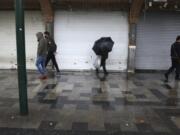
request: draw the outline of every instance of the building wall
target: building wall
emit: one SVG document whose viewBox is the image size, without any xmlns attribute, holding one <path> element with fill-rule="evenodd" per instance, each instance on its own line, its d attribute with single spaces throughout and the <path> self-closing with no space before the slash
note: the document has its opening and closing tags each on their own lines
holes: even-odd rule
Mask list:
<svg viewBox="0 0 180 135">
<path fill-rule="evenodd" d="M 3 69 L 16 68 L 17 61 L 16 56 L 16 45 L 15 26 L 15 12 L 11 11 L 0 11 L 0 47 L 1 45 L 0 54 L 0 69 Z M 26 51 L 26 56 L 27 68 L 30 69 L 35 69 L 35 63 L 37 44 L 37 40 L 35 34 L 40 31 L 44 32 L 44 25 L 41 13 L 40 11 L 28 11 L 26 12 L 25 13 L 25 31 Z"/>
<path fill-rule="evenodd" d="M 127 66 L 127 62 L 128 34 L 128 26 L 127 13 L 121 12 L 73 12 L 57 11 L 55 14 L 55 40 L 58 46 L 57 55 L 56 54 L 57 59 L 60 69 L 71 70 L 89 70 L 94 68 L 93 63 L 96 56 L 92 50 L 93 45 L 95 41 L 101 37 L 107 36 L 111 36 L 115 43 L 112 51 L 109 55 L 109 59 L 107 61 L 107 69 L 112 70 L 116 70 L 121 71 L 126 70 Z M 15 23 L 15 13 L 12 11 L 0 11 L 0 19 L 1 17 L 0 26 L 0 41 L 1 45 L 0 54 L 0 69 L 4 69 L 17 68 L 16 51 Z M 27 69 L 36 69 L 35 64 L 36 55 L 37 49 L 37 40 L 35 34 L 40 31 L 43 32 L 45 27 L 43 22 L 43 18 L 40 11 L 26 11 L 25 14 L 25 27 L 26 55 L 26 59 Z"/>
<path fill-rule="evenodd" d="M 101 37 L 109 36 L 113 39 L 115 43 L 112 51 L 109 55 L 109 59 L 107 61 L 107 70 L 114 70 L 121 71 L 127 69 L 127 64 L 128 42 L 128 24 L 127 13 L 121 12 L 70 12 L 56 11 L 55 14 L 55 28 L 54 30 L 55 40 L 58 46 L 56 57 L 59 65 L 61 69 L 74 70 L 88 70 L 93 69 L 93 62 L 96 56 L 92 49 L 94 42 Z"/>
</svg>

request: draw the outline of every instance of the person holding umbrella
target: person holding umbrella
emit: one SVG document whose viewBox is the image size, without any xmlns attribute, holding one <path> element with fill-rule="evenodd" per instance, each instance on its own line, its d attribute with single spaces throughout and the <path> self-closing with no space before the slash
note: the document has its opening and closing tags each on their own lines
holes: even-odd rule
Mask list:
<svg viewBox="0 0 180 135">
<path fill-rule="evenodd" d="M 108 73 L 106 69 L 106 61 L 108 58 L 108 51 L 106 49 L 102 48 L 101 57 L 101 62 L 100 67 L 103 67 L 103 71 L 106 76 Z M 96 71 L 98 74 L 99 71 L 97 67 Z"/>
<path fill-rule="evenodd" d="M 100 67 L 103 67 L 104 74 L 107 75 L 108 73 L 106 69 L 106 61 L 108 57 L 108 53 L 112 51 L 112 48 L 114 44 L 114 41 L 110 38 L 112 37 L 103 37 L 99 39 L 100 40 L 95 41 L 95 43 L 92 49 L 93 49 L 93 50 L 96 54 L 97 55 L 101 56 L 101 62 Z M 99 70 L 100 69 L 96 68 L 96 73 L 99 73 Z"/>
</svg>

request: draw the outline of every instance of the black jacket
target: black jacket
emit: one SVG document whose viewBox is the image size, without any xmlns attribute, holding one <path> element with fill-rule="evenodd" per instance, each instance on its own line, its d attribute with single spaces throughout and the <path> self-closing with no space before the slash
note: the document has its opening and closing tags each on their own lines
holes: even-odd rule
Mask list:
<svg viewBox="0 0 180 135">
<path fill-rule="evenodd" d="M 48 39 L 47 37 L 48 43 L 48 51 L 49 53 L 53 53 L 56 52 L 57 48 L 57 46 L 54 40 L 50 37 Z"/>
<path fill-rule="evenodd" d="M 172 44 L 171 49 L 171 58 L 180 58 L 180 42 L 174 42 L 176 43 Z"/>
<path fill-rule="evenodd" d="M 109 58 L 108 57 L 108 52 L 103 52 L 102 54 L 101 52 L 101 57 L 103 57 L 105 59 Z"/>
</svg>

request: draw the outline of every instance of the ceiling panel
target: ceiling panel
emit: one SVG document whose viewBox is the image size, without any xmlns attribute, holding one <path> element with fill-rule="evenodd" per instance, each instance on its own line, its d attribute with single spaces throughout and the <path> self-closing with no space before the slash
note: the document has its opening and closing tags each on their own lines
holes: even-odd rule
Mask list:
<svg viewBox="0 0 180 135">
<path fill-rule="evenodd" d="M 54 9 L 61 10 L 70 10 L 68 11 L 75 10 L 112 10 L 110 11 L 117 10 L 128 10 L 130 9 L 130 5 L 133 0 L 51 0 L 51 1 L 53 5 Z M 164 3 L 166 2 L 154 2 L 154 0 L 146 0 L 144 6 L 145 9 L 148 10 L 162 10 L 166 11 L 167 10 L 180 11 L 180 0 L 167 0 L 167 4 Z M 16 0 L 0 0 L 0 10 L 10 10 L 14 9 L 14 1 Z M 38 0 L 24 0 L 25 2 L 25 9 L 32 10 L 40 9 L 40 6 Z M 151 2 L 152 2 L 152 4 L 148 4 Z"/>
</svg>

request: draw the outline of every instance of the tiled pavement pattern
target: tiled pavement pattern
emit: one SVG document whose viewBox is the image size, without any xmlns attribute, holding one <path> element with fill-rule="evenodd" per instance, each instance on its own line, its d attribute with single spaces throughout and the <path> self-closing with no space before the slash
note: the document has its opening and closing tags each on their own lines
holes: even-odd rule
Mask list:
<svg viewBox="0 0 180 135">
<path fill-rule="evenodd" d="M 56 77 L 51 73 L 49 73 L 49 79 L 45 81 L 40 81 L 37 74 L 32 72 L 28 72 L 28 86 L 29 108 L 29 116 L 20 116 L 19 113 L 18 90 L 17 81 L 17 75 L 16 71 L 0 70 L 0 77 L 0 135 L 180 135 L 180 105 L 179 107 L 180 99 L 180 82 L 172 81 L 168 83 L 163 83 L 163 75 L 159 73 L 149 74 L 138 73 L 135 76 L 127 77 L 125 73 L 110 73 L 105 79 L 97 77 L 94 72 L 63 72 L 60 77 Z"/>
</svg>

